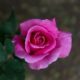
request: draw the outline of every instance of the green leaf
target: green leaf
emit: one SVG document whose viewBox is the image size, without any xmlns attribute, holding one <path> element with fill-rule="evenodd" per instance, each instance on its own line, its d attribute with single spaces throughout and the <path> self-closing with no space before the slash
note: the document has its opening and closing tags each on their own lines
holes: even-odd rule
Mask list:
<svg viewBox="0 0 80 80">
<path fill-rule="evenodd" d="M 0 28 L 0 32 L 1 30 L 0 34 L 2 31 L 3 36 L 4 34 L 6 35 L 4 36 L 9 35 L 11 36 L 15 34 L 17 27 L 17 21 L 14 10 L 12 10 L 11 14 L 8 19 L 2 22 L 1 21 Z"/>
<path fill-rule="evenodd" d="M 1 75 L 0 76 L 0 80 L 9 80 L 5 77 L 7 76 L 3 74 Z"/>
<path fill-rule="evenodd" d="M 21 60 L 16 59 L 12 59 L 10 60 L 4 65 L 5 67 L 5 73 L 7 76 L 9 80 L 24 80 L 25 76 L 24 71 L 25 73 L 24 68 L 24 66 L 22 62 L 21 61 Z"/>
<path fill-rule="evenodd" d="M 16 16 L 14 10 L 12 10 L 11 14 L 7 21 L 12 28 L 12 29 L 13 34 L 16 30 L 17 26 L 17 21 Z"/>
<path fill-rule="evenodd" d="M 0 67 L 0 80 L 24 80 L 25 78 L 25 70 L 23 61 L 16 58 L 11 58 L 13 59 L 10 59 L 2 65 Z"/>
<path fill-rule="evenodd" d="M 0 42 L 0 63 L 6 61 L 7 59 L 7 55 L 3 48 L 2 44 Z"/>
<path fill-rule="evenodd" d="M 14 53 L 13 52 L 13 45 L 10 39 L 6 39 L 4 43 L 5 47 L 6 50 L 8 54 Z"/>
<path fill-rule="evenodd" d="M 10 38 L 15 34 L 17 29 L 17 25 L 18 21 L 17 22 L 16 16 L 14 11 L 13 9 L 8 19 L 4 21 L 0 22 L 0 42 L 3 43 L 4 43 L 5 38 Z"/>
</svg>

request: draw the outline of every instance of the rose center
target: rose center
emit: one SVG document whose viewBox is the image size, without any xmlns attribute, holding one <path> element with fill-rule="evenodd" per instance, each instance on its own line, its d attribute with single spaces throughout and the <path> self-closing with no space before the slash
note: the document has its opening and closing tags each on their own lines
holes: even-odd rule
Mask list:
<svg viewBox="0 0 80 80">
<path fill-rule="evenodd" d="M 46 40 L 45 34 L 44 36 L 43 34 L 39 32 L 34 32 L 36 33 L 32 33 L 31 40 L 30 40 L 32 44 L 38 45 L 41 46 L 45 44 Z"/>
</svg>

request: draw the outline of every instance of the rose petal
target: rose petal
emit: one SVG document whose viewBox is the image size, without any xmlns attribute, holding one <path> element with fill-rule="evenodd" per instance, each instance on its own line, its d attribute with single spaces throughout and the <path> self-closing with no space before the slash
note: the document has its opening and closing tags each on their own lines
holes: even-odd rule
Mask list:
<svg viewBox="0 0 80 80">
<path fill-rule="evenodd" d="M 24 58 L 26 53 L 25 52 L 23 48 L 24 45 L 23 44 L 22 38 L 20 36 L 16 35 L 15 35 L 12 41 L 14 45 L 15 53 L 16 56 L 22 59 Z"/>
<path fill-rule="evenodd" d="M 43 20 L 42 20 L 40 24 L 40 25 L 44 27 L 53 34 L 55 34 L 55 38 L 57 36 L 58 32 L 58 28 L 57 28 L 55 19 L 52 20 L 54 21 L 51 21 L 47 19 Z"/>
<path fill-rule="evenodd" d="M 22 36 L 15 35 L 12 40 L 12 43 L 15 44 L 19 43 L 20 44 L 23 46 L 24 46 L 24 41 L 22 40 Z"/>
<path fill-rule="evenodd" d="M 49 54 L 43 59 L 35 63 L 33 63 L 29 64 L 30 68 L 33 69 L 37 70 L 47 68 L 48 66 L 49 65 L 54 62 L 59 58 L 60 52 L 59 48 L 57 49 L 50 52 L 52 53 Z"/>
<path fill-rule="evenodd" d="M 18 45 L 15 45 L 15 55 L 20 58 L 23 59 L 25 58 L 26 53 L 23 48 L 22 48 L 20 44 L 16 44 Z"/>
<path fill-rule="evenodd" d="M 58 29 L 56 26 L 56 23 L 55 18 L 51 21 L 47 19 L 44 20 L 36 19 L 27 20 L 27 21 L 21 23 L 20 26 L 21 33 L 23 36 L 27 36 L 26 35 L 30 27 L 35 26 L 35 25 L 42 26 L 54 34 L 57 35 Z"/>
<path fill-rule="evenodd" d="M 26 54 L 25 61 L 29 63 L 34 63 L 41 60 L 46 56 L 49 54 L 43 54 L 39 55 L 41 54 L 37 55 L 32 55 Z"/>
<path fill-rule="evenodd" d="M 56 19 L 54 17 L 52 21 L 52 22 L 54 26 L 56 31 L 58 30 L 56 23 Z"/>
<path fill-rule="evenodd" d="M 48 59 L 44 58 L 46 59 L 44 59 L 35 63 L 28 64 L 30 65 L 28 66 L 32 69 L 37 70 L 44 69 L 48 67 Z"/>
<path fill-rule="evenodd" d="M 28 20 L 26 21 L 21 23 L 20 26 L 21 34 L 24 36 L 26 36 L 27 32 L 28 32 L 29 28 L 35 25 L 37 25 L 42 21 L 39 19 L 30 19 L 32 20 Z"/>
<path fill-rule="evenodd" d="M 68 56 L 70 53 L 72 45 L 72 34 L 70 33 L 60 32 L 59 36 L 58 40 L 59 38 L 60 43 L 60 47 L 61 51 L 60 58 L 64 58 Z"/>
</svg>

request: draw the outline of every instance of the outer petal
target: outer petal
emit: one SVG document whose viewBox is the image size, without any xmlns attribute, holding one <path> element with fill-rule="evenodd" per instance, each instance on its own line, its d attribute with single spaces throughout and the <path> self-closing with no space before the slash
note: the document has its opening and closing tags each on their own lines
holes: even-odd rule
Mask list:
<svg viewBox="0 0 80 80">
<path fill-rule="evenodd" d="M 21 37 L 16 35 L 16 37 L 15 35 L 12 41 L 14 45 L 15 49 L 14 47 L 15 51 L 15 55 L 20 58 L 23 59 L 24 58 L 26 53 L 25 52 L 23 46 L 23 42 L 21 38 Z"/>
<path fill-rule="evenodd" d="M 61 53 L 59 57 L 62 58 L 64 58 L 68 56 L 71 50 L 72 44 L 72 37 L 71 33 L 60 32 L 59 37 L 60 38 L 58 38 L 60 43 L 60 47 Z"/>
<path fill-rule="evenodd" d="M 22 34 L 24 36 L 26 36 L 27 32 L 29 28 L 36 25 L 45 27 L 46 29 L 54 34 L 57 33 L 58 29 L 57 28 L 55 19 L 54 19 L 51 21 L 47 19 L 43 20 L 37 19 L 33 19 L 26 21 L 20 24 L 21 35 Z"/>
<path fill-rule="evenodd" d="M 43 59 L 35 63 L 33 63 L 29 64 L 30 68 L 33 69 L 38 70 L 46 68 L 53 62 L 54 62 L 59 58 L 60 52 L 59 47 L 58 49 L 51 51 L 52 52 Z"/>
<path fill-rule="evenodd" d="M 20 58 L 23 59 L 25 58 L 26 53 L 20 44 L 16 44 L 18 45 L 15 45 L 15 55 Z"/>
<path fill-rule="evenodd" d="M 46 19 L 44 20 L 42 20 L 40 24 L 40 25 L 44 27 L 49 31 L 50 31 L 51 34 L 55 34 L 55 36 L 57 36 L 58 30 L 58 28 L 57 28 L 55 19 L 51 20 L 53 21 Z"/>
<path fill-rule="evenodd" d="M 37 62 L 41 60 L 49 54 L 43 54 L 39 55 L 41 54 L 37 55 L 32 55 L 26 54 L 25 61 L 29 63 L 33 63 Z"/>
<path fill-rule="evenodd" d="M 31 69 L 38 70 L 47 68 L 49 64 L 48 63 L 48 59 L 44 58 L 44 59 L 35 63 L 33 63 L 29 64 L 29 66 Z"/>
<path fill-rule="evenodd" d="M 42 21 L 39 19 L 30 19 L 32 20 L 28 20 L 26 21 L 21 23 L 20 26 L 21 34 L 24 36 L 26 36 L 27 33 L 29 28 L 35 25 L 37 25 Z"/>
<path fill-rule="evenodd" d="M 56 31 L 58 30 L 57 27 L 56 23 L 56 19 L 54 17 L 52 21 L 52 22 L 54 26 Z"/>
</svg>

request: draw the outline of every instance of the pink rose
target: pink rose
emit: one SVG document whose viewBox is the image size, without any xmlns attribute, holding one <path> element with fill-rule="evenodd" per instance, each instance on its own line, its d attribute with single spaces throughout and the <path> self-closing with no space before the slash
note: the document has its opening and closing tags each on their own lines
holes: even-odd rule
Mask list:
<svg viewBox="0 0 80 80">
<path fill-rule="evenodd" d="M 64 58 L 68 56 L 70 52 L 72 43 L 72 40 L 71 33 L 63 32 L 59 30 L 58 29 L 56 25 L 56 23 L 55 19 L 51 20 L 46 19 L 44 20 L 36 19 L 32 19 L 21 23 L 20 26 L 20 30 L 21 34 L 19 36 L 17 35 L 14 36 L 13 40 L 15 48 L 15 55 L 20 58 L 26 60 L 24 61 L 28 63 L 30 68 L 32 69 L 36 69 L 37 70 L 47 68 L 48 66 L 49 65 L 57 60 L 59 59 L 57 58 Z"/>
</svg>

